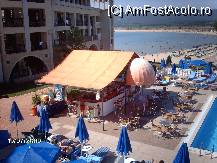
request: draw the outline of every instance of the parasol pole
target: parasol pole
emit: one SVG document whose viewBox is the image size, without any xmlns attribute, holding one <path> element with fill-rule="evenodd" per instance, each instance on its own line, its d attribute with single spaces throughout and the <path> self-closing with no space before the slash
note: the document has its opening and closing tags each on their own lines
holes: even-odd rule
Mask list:
<svg viewBox="0 0 217 163">
<path fill-rule="evenodd" d="M 102 91 L 102 101 L 101 99 L 102 103 L 102 115 L 103 127 L 103 131 L 105 131 L 104 120 L 104 113 L 103 102 L 103 98 L 104 96 Z"/>
<path fill-rule="evenodd" d="M 16 122 L 17 134 L 17 140 L 18 138 L 18 131 L 17 122 Z"/>
<path fill-rule="evenodd" d="M 124 98 L 125 96 L 124 101 L 124 106 L 125 116 L 127 114 L 126 109 L 126 84 L 124 87 Z"/>
</svg>

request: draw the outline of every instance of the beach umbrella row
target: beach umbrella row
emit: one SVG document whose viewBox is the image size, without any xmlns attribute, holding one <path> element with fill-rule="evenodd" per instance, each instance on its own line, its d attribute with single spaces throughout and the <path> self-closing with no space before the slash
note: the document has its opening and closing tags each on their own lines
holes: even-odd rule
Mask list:
<svg viewBox="0 0 217 163">
<path fill-rule="evenodd" d="M 33 163 L 44 162 L 48 163 L 52 163 L 56 162 L 56 161 L 59 156 L 60 152 L 60 148 L 46 142 L 42 142 L 38 143 L 26 144 L 15 148 L 11 154 L 9 155 L 5 161 L 7 163 L 12 163 L 16 162 L 23 163 L 29 163 L 29 162 Z M 45 110 L 43 108 L 41 111 L 40 118 L 40 122 L 38 126 L 37 127 L 38 131 L 45 132 L 45 134 L 52 128 L 48 117 Z M 11 109 L 10 118 L 11 123 L 16 121 L 16 124 L 21 121 L 24 120 L 22 115 L 15 101 L 13 101 Z M 18 130 L 17 132 L 17 139 L 18 137 Z"/>
<path fill-rule="evenodd" d="M 59 147 L 57 147 L 51 144 L 44 142 L 40 142 L 42 143 L 29 144 L 23 145 L 16 148 L 15 149 L 9 156 L 6 160 L 7 163 L 19 162 L 22 163 L 27 163 L 32 162 L 30 163 L 46 162 L 51 163 L 55 162 L 58 157 L 60 153 L 60 151 Z M 126 126 L 123 126 L 120 134 L 118 143 L 116 149 L 117 153 L 126 156 L 131 152 L 132 152 L 132 149 Z M 81 116 L 78 121 L 77 124 L 75 133 L 75 137 L 78 137 L 79 139 L 82 144 L 86 142 L 86 140 L 89 140 L 89 136 L 83 117 Z M 188 148 L 186 143 L 183 143 L 180 148 L 173 162 L 174 163 L 190 163 Z M 50 123 L 49 119 L 45 111 L 42 109 L 40 120 L 40 122 L 38 126 L 38 130 L 41 131 L 48 132 L 52 127 Z M 23 120 L 23 118 L 15 101 L 14 101 L 12 105 L 10 119 L 11 122 L 15 121 L 16 123 L 22 120 Z"/>
</svg>

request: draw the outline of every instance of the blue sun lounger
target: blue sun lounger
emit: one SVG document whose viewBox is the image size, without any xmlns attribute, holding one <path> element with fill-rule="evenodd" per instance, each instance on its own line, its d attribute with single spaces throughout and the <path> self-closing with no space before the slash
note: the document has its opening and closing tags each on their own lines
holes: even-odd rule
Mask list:
<svg viewBox="0 0 217 163">
<path fill-rule="evenodd" d="M 196 83 L 200 83 L 205 81 L 207 78 L 205 77 L 200 77 L 192 80 L 196 82 Z"/>
<path fill-rule="evenodd" d="M 76 160 L 80 155 L 81 157 L 81 148 L 79 148 L 81 147 L 77 148 L 70 154 L 70 159 L 72 160 Z"/>
<path fill-rule="evenodd" d="M 188 80 L 192 80 L 195 79 L 196 75 L 196 72 L 195 71 L 191 71 L 191 73 L 188 77 Z"/>
<path fill-rule="evenodd" d="M 107 155 L 110 150 L 108 147 L 100 147 L 98 150 L 91 154 L 99 157 L 105 157 Z"/>
<path fill-rule="evenodd" d="M 88 155 L 87 157 L 83 156 L 79 157 L 80 158 L 76 161 L 80 160 L 85 161 L 87 163 L 101 163 L 103 159 L 104 158 L 93 155 Z"/>
<path fill-rule="evenodd" d="M 207 83 L 210 84 L 215 82 L 216 80 L 216 74 L 213 74 L 207 79 Z"/>
</svg>

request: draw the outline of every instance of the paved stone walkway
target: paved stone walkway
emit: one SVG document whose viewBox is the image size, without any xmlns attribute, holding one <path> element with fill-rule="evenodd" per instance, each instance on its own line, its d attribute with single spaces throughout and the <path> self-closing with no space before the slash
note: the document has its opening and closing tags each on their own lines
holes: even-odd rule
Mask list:
<svg viewBox="0 0 217 163">
<path fill-rule="evenodd" d="M 137 160 L 150 160 L 154 159 L 154 163 L 158 163 L 160 160 L 164 160 L 167 163 L 168 163 L 172 162 L 175 156 L 178 149 L 174 150 L 171 150 L 150 145 L 141 143 L 136 141 L 131 141 L 132 148 L 133 152 L 129 156 Z M 88 130 L 90 136 L 90 140 L 89 143 L 94 147 L 93 151 L 97 149 L 102 146 L 106 146 L 108 147 L 114 152 L 116 151 L 116 147 L 118 142 L 118 137 L 113 136 L 93 131 L 89 130 Z M 75 126 L 67 124 L 63 124 L 60 122 L 55 122 L 51 124 L 53 128 L 51 133 L 62 134 L 69 138 L 74 138 L 75 130 Z M 217 162 L 217 158 L 212 159 L 211 160 L 209 155 L 201 157 L 194 153 L 190 153 L 190 158 L 192 163 L 215 163 Z M 106 161 L 106 163 L 111 163 L 111 161 Z"/>
<path fill-rule="evenodd" d="M 132 148 L 133 150 L 132 154 L 130 154 L 130 158 L 131 157 L 138 160 L 144 159 L 145 160 L 150 160 L 155 159 L 153 160 L 158 161 L 162 159 L 166 161 L 167 162 L 171 162 L 172 157 L 173 159 L 173 153 L 175 153 L 171 150 L 166 149 L 149 145 L 145 145 L 142 143 L 134 141 L 131 141 Z M 90 131 L 88 130 L 90 136 L 90 140 L 89 142 L 94 148 L 94 150 L 102 146 L 106 146 L 110 148 L 113 152 L 116 151 L 116 147 L 118 142 L 118 137 L 113 136 L 93 131 Z M 52 124 L 53 130 L 51 131 L 52 133 L 61 134 L 69 138 L 74 138 L 75 131 L 75 127 L 71 125 L 65 125 L 60 122 L 55 122 L 53 123 Z M 155 152 L 156 154 L 156 155 L 154 154 Z"/>
<path fill-rule="evenodd" d="M 19 136 L 21 136 L 21 131 L 29 131 L 39 123 L 39 118 L 31 116 L 31 99 L 32 93 L 23 95 L 11 98 L 6 98 L 0 99 L 0 129 L 7 129 L 11 133 L 13 137 L 15 137 L 17 128 L 15 124 L 11 124 L 9 120 L 10 110 L 11 105 L 13 100 L 15 100 L 20 108 L 24 118 L 24 121 L 20 122 L 18 125 L 19 132 Z M 158 163 L 162 159 L 169 163 L 173 160 L 177 151 L 177 148 L 167 148 L 163 146 L 159 146 L 159 144 L 151 142 L 148 137 L 148 142 L 138 138 L 137 139 L 138 135 L 142 136 L 149 136 L 151 135 L 140 134 L 143 133 L 138 131 L 129 133 L 133 150 L 133 152 L 130 157 L 140 160 L 150 160 L 155 159 L 154 163 Z M 101 124 L 97 124 L 91 125 L 87 123 L 88 129 L 90 136 L 90 143 L 94 148 L 94 150 L 101 146 L 109 146 L 114 153 L 116 150 L 116 146 L 118 142 L 118 137 L 120 130 L 117 126 L 109 126 L 110 121 L 109 124 L 106 124 L 106 130 L 109 127 L 114 127 L 108 129 L 110 130 L 103 132 L 99 132 L 99 127 L 101 127 Z M 51 121 L 53 127 L 53 131 L 50 131 L 55 133 L 62 134 L 70 138 L 74 137 L 76 121 L 75 119 L 66 117 L 59 117 L 57 118 L 52 118 Z M 213 159 L 210 159 L 210 155 L 199 157 L 199 154 L 190 153 L 191 163 L 217 163 L 217 158 Z M 207 94 L 214 93 L 210 91 L 199 91 L 200 95 L 197 96 L 197 98 L 200 103 L 204 103 L 206 99 Z M 159 138 L 153 140 L 157 141 L 163 144 L 168 144 L 172 141 L 163 140 Z M 168 91 L 175 89 L 169 86 Z"/>
</svg>

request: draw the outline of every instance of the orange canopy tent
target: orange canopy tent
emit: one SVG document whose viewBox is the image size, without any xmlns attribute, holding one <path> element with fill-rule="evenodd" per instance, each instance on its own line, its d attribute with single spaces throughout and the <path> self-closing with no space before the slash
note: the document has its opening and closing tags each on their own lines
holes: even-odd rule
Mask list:
<svg viewBox="0 0 217 163">
<path fill-rule="evenodd" d="M 101 51 L 79 50 L 75 50 L 70 53 L 62 63 L 53 70 L 43 77 L 38 81 L 39 83 L 56 84 L 60 84 L 70 86 L 87 89 L 99 90 L 105 87 L 117 78 L 117 77 L 123 70 L 134 58 L 138 58 L 139 56 L 133 52 L 111 51 Z"/>
</svg>

